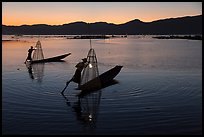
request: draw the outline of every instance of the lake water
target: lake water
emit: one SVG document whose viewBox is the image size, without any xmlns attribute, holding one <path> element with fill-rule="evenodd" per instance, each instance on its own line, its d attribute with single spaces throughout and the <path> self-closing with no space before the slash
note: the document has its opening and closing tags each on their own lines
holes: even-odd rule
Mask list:
<svg viewBox="0 0 204 137">
<path fill-rule="evenodd" d="M 29 70 L 24 63 L 27 55 L 27 51 L 31 46 L 35 46 L 38 38 L 32 37 L 21 37 L 19 41 L 2 41 L 2 134 L 35 135 L 91 134 L 114 135 L 126 135 L 130 134 L 139 135 L 177 134 L 182 135 L 202 134 L 202 41 L 192 40 L 175 40 L 154 39 L 149 36 L 145 37 L 129 36 L 126 38 L 100 39 L 92 40 L 92 46 L 95 50 L 97 56 L 99 72 L 100 74 L 112 68 L 116 65 L 123 65 L 121 72 L 115 78 L 118 83 L 89 94 L 80 99 L 76 95 L 81 91 L 76 89 L 77 83 L 70 83 L 63 96 L 60 93 L 65 86 L 66 81 L 72 77 L 75 71 L 75 66 L 82 58 L 86 57 L 90 48 L 90 44 L 88 39 L 67 39 L 64 37 L 54 37 L 40 38 L 45 57 L 50 57 L 71 52 L 70 56 L 66 57 L 64 62 L 51 62 L 43 64 L 34 65 Z"/>
</svg>

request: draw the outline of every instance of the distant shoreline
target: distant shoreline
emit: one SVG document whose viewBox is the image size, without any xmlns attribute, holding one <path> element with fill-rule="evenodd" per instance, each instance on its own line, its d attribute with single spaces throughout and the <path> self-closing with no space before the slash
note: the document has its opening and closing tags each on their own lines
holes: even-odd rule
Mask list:
<svg viewBox="0 0 204 137">
<path fill-rule="evenodd" d="M 13 40 L 15 39 L 11 40 L 3 40 L 2 38 L 2 42 L 11 41 L 21 41 L 19 40 Z"/>
<path fill-rule="evenodd" d="M 131 35 L 84 35 L 68 36 L 62 35 L 60 36 L 56 35 L 58 36 L 52 35 L 48 36 L 44 35 L 40 35 L 41 38 L 42 37 L 48 38 L 55 37 L 56 37 L 68 39 L 103 39 L 120 38 L 126 38 L 130 36 L 133 36 Z M 177 35 L 171 35 L 165 36 L 157 35 L 159 36 L 154 35 L 153 37 L 152 35 L 152 38 L 159 39 L 179 39 L 196 40 L 202 40 L 202 35 L 185 35 L 181 36 Z M 15 36 L 10 37 L 13 39 L 2 39 L 2 41 L 20 41 L 20 39 L 18 38 L 24 37 L 22 34 L 20 37 L 19 36 L 13 37 Z M 36 37 L 31 35 L 30 36 L 26 36 L 27 37 L 32 37 L 30 38 Z M 137 35 L 135 36 L 139 36 L 138 39 L 141 35 Z M 143 35 L 144 36 L 149 36 L 147 35 Z M 36 36 L 37 37 L 39 37 L 40 36 Z"/>
<path fill-rule="evenodd" d="M 172 35 L 189 34 L 193 35 L 194 34 L 202 34 L 202 15 L 197 15 L 199 16 L 187 16 L 176 18 L 171 18 L 159 20 L 147 23 L 141 21 L 137 19 L 132 20 L 122 24 L 116 24 L 104 22 L 100 22 L 90 23 L 79 21 L 61 25 L 52 25 L 42 24 L 28 25 L 14 26 L 10 26 L 2 25 L 2 34 L 5 35 L 20 35 L 18 36 L 25 35 L 83 35 L 81 34 L 89 35 L 93 34 L 94 35 L 145 35 Z"/>
<path fill-rule="evenodd" d="M 198 35 L 192 36 L 191 35 L 185 36 L 176 36 L 173 35 L 169 36 L 159 36 L 153 37 L 151 38 L 162 39 L 182 39 L 195 40 L 202 40 L 202 36 Z"/>
</svg>

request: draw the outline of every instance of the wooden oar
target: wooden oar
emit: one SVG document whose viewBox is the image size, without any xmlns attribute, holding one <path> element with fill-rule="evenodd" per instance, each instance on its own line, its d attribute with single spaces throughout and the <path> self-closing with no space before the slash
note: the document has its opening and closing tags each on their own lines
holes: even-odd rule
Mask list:
<svg viewBox="0 0 204 137">
<path fill-rule="evenodd" d="M 61 92 L 61 94 L 64 94 L 64 92 L 68 85 L 72 80 L 72 78 L 70 81 L 66 82 L 66 86 L 64 88 Z"/>
<path fill-rule="evenodd" d="M 67 88 L 68 84 L 66 84 L 66 85 L 62 91 L 61 90 L 61 94 L 64 94 L 65 89 Z"/>
</svg>

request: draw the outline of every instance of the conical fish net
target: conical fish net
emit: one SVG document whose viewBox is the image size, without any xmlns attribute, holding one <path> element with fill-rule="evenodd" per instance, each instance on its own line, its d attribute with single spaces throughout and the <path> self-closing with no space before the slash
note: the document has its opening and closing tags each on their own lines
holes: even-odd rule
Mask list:
<svg viewBox="0 0 204 137">
<path fill-rule="evenodd" d="M 42 49 L 41 42 L 38 40 L 36 44 L 35 49 L 33 55 L 33 60 L 40 60 L 44 59 L 43 50 Z"/>
<path fill-rule="evenodd" d="M 82 73 L 80 85 L 82 85 L 95 78 L 99 76 L 99 74 L 97 62 L 97 58 L 95 52 L 93 48 L 91 48 L 88 53 L 87 58 L 88 63 L 89 63 L 87 67 L 85 68 L 84 69 Z M 98 83 L 100 84 L 100 80 Z"/>
<path fill-rule="evenodd" d="M 100 103 L 101 91 L 99 90 L 96 92 L 91 93 L 80 99 L 81 101 L 82 117 L 84 118 L 85 122 L 87 122 L 90 124 L 95 124 L 97 119 L 98 112 L 98 108 Z M 88 53 L 87 57 L 88 65 L 83 71 L 81 79 L 81 85 L 85 84 L 91 80 L 92 80 L 100 75 L 99 74 L 97 60 L 96 54 L 93 48 L 91 48 Z M 98 78 L 93 84 L 99 87 L 101 86 L 100 79 Z"/>
</svg>

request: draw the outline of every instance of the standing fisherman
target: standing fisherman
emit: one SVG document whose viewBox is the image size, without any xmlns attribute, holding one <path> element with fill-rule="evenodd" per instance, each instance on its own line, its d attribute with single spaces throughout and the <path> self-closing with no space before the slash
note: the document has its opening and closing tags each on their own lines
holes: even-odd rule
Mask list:
<svg viewBox="0 0 204 137">
<path fill-rule="evenodd" d="M 33 50 L 35 50 L 32 45 L 31 47 L 28 51 L 28 55 L 26 61 L 25 60 L 25 64 L 27 60 L 33 61 L 32 60 L 32 56 L 31 58 Z"/>
<path fill-rule="evenodd" d="M 84 68 L 87 67 L 88 64 L 87 59 L 88 58 L 83 58 L 82 61 L 84 62 L 79 62 L 75 67 L 77 68 L 74 75 L 70 80 L 66 82 L 66 86 L 62 92 L 61 93 L 63 94 L 65 90 L 65 89 L 71 81 L 76 82 L 74 83 L 78 83 L 79 86 L 81 78 L 81 73 Z"/>
</svg>

